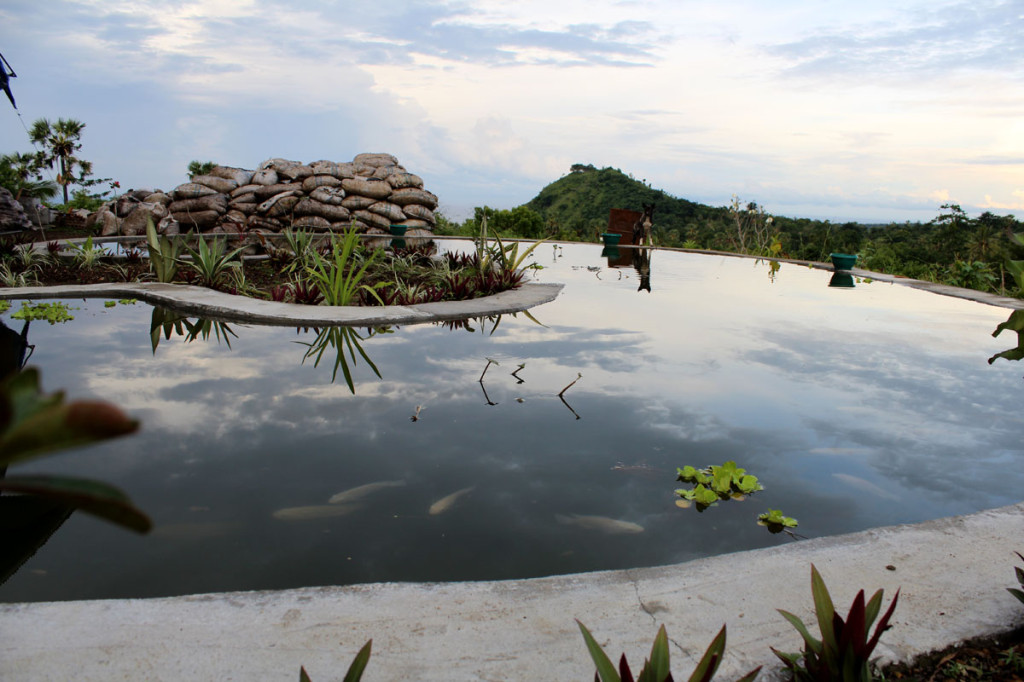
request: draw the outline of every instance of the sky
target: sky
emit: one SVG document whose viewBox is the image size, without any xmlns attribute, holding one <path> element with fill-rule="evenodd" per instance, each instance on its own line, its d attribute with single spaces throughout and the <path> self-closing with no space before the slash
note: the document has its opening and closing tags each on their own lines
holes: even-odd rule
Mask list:
<svg viewBox="0 0 1024 682">
<path fill-rule="evenodd" d="M 187 180 L 188 161 L 200 160 L 253 169 L 268 158 L 347 161 L 362 152 L 390 152 L 440 198 L 441 210 L 458 220 L 480 204 L 505 209 L 527 202 L 576 163 L 615 167 L 671 195 L 721 207 L 735 194 L 777 215 L 861 222 L 928 221 L 947 203 L 956 203 L 973 216 L 985 211 L 1024 218 L 1024 0 L 777 0 L 466 1 L 212 0 L 5 0 L 0 5 L 0 50 L 18 76 L 10 81 L 19 111 L 0 98 L 0 153 L 32 150 L 26 129 L 38 118 L 74 118 L 85 123 L 80 156 L 93 162 L 95 176 L 112 178 L 125 187 L 172 188 Z"/>
</svg>

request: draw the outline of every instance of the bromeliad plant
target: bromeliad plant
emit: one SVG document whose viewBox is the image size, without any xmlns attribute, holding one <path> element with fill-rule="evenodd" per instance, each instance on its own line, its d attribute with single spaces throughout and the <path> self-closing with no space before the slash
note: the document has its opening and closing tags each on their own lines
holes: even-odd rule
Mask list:
<svg viewBox="0 0 1024 682">
<path fill-rule="evenodd" d="M 811 572 L 812 595 L 821 636 L 820 640 L 812 636 L 802 621 L 795 615 L 783 610 L 778 611 L 797 629 L 804 641 L 803 653 L 784 653 L 772 648 L 777 657 L 781 660 L 797 682 L 869 682 L 873 679 L 871 655 L 878 643 L 882 633 L 890 627 L 889 622 L 898 601 L 899 589 L 872 633 L 871 628 L 880 611 L 883 594 L 881 588 L 865 604 L 865 593 L 860 589 L 845 620 L 836 612 L 827 588 L 816 568 L 812 563 Z"/>
<path fill-rule="evenodd" d="M 634 678 L 625 655 L 621 655 L 618 671 L 586 627 L 578 619 L 577 622 L 596 667 L 594 682 L 665 682 L 673 682 L 675 678 L 671 675 L 667 634 L 663 624 L 660 628 L 653 643 L 649 659 L 645 660 L 638 677 Z M 688 677 L 688 682 L 710 682 L 714 677 L 724 654 L 726 642 L 726 627 L 724 626 L 708 647 L 694 672 Z M 736 682 L 751 682 L 761 670 L 760 666 L 741 678 Z"/>
</svg>

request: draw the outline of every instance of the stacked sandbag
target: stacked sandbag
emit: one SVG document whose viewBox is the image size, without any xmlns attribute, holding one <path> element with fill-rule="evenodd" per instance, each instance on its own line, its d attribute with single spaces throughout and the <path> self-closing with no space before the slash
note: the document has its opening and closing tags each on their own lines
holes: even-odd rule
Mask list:
<svg viewBox="0 0 1024 682">
<path fill-rule="evenodd" d="M 403 225 L 410 236 L 432 236 L 438 197 L 424 189 L 422 178 L 407 171 L 390 153 L 358 154 L 350 163 L 320 160 L 306 164 L 282 158 L 267 159 L 254 171 L 218 165 L 207 174 L 195 176 L 167 193 L 157 190 L 132 190 L 110 201 L 89 217 L 90 224 L 99 226 L 103 235 L 144 234 L 147 222 L 152 220 L 160 233 L 173 234 L 192 231 L 237 234 L 244 231 L 277 233 L 286 228 L 302 228 L 313 231 L 344 231 L 355 225 L 361 232 L 387 234 L 391 225 Z"/>
<path fill-rule="evenodd" d="M 437 197 L 424 189 L 422 179 L 406 170 L 392 154 L 358 154 L 350 163 L 321 160 L 306 163 L 280 158 L 266 160 L 254 171 L 216 166 L 208 175 L 195 177 L 173 190 L 169 211 L 184 232 L 190 229 L 202 232 L 234 232 L 240 230 L 278 232 L 286 228 L 302 228 L 313 231 L 339 231 L 349 229 L 353 224 L 362 232 L 387 234 L 392 224 L 432 234 Z"/>
<path fill-rule="evenodd" d="M 172 201 L 172 197 L 158 189 L 132 189 L 124 194 L 114 197 L 88 216 L 85 225 L 87 229 L 98 229 L 100 236 L 135 235 L 145 235 L 148 221 L 152 221 L 161 233 L 172 234 L 178 229 L 177 223 L 172 219 L 168 206 Z"/>
</svg>

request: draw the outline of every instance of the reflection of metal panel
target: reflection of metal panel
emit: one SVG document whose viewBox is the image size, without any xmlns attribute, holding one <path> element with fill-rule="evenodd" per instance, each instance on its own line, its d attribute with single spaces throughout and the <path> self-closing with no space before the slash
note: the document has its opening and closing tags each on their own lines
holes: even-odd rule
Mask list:
<svg viewBox="0 0 1024 682">
<path fill-rule="evenodd" d="M 642 217 L 642 213 L 635 211 L 624 209 L 619 209 L 611 208 L 610 212 L 607 232 L 612 233 L 616 233 L 622 235 L 620 242 L 623 245 L 633 245 L 633 227 L 638 220 Z"/>
<path fill-rule="evenodd" d="M 634 249 L 626 249 L 620 250 L 614 247 L 607 247 L 603 253 L 607 258 L 607 264 L 609 268 L 630 267 L 633 265 L 632 256 Z"/>
</svg>

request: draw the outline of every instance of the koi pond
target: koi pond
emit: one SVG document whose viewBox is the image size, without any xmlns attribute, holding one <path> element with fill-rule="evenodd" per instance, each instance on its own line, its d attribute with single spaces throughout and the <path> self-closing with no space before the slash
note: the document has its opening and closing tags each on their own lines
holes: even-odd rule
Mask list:
<svg viewBox="0 0 1024 682">
<path fill-rule="evenodd" d="M 154 520 L 154 531 L 143 536 L 75 512 L 0 589 L 0 602 L 161 596 L 390 581 L 455 581 L 516 578 L 655 565 L 981 510 L 1018 502 L 1024 485 L 1024 446 L 1020 416 L 1024 365 L 991 357 L 1019 344 L 1013 331 L 991 336 L 1012 311 L 879 282 L 832 282 L 832 272 L 741 258 L 657 251 L 634 267 L 626 248 L 619 259 L 603 257 L 601 245 L 542 245 L 534 254 L 536 281 L 566 283 L 558 300 L 516 315 L 443 324 L 333 331 L 223 324 L 186 318 L 141 302 L 67 301 L 75 320 L 60 325 L 32 322 L 27 337 L 46 392 L 64 389 L 70 398 L 101 398 L 121 406 L 143 424 L 138 434 L 17 466 L 17 473 L 59 473 L 103 480 L 122 488 Z M 681 498 L 676 468 L 723 466 L 729 461 L 756 477 L 763 490 L 705 507 Z M 799 523 L 775 534 L 756 521 L 774 509 Z M 6 313 L 2 322 L 19 334 L 23 325 Z M 466 242 L 438 242 L 441 249 L 469 249 Z"/>
</svg>

